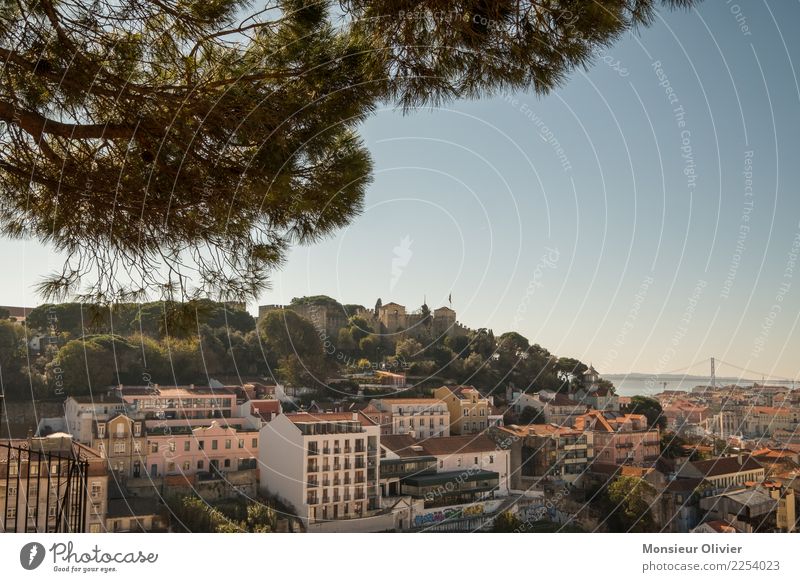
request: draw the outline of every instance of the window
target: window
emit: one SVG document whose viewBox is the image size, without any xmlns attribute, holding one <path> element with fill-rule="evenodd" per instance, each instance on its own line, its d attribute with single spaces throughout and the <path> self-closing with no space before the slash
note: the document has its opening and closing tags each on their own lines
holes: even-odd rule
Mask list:
<svg viewBox="0 0 800 582">
<path fill-rule="evenodd" d="M 239 439 L 238 442 L 238 447 L 239 449 L 243 449 L 244 447 L 244 439 Z"/>
<path fill-rule="evenodd" d="M 414 418 L 410 419 L 409 424 L 410 428 L 413 429 L 414 427 Z"/>
<path fill-rule="evenodd" d="M 114 453 L 119 454 L 125 453 L 126 449 L 126 444 L 123 440 L 122 442 L 115 442 L 114 445 Z"/>
<path fill-rule="evenodd" d="M 176 450 L 176 444 L 174 441 L 170 441 L 169 444 L 169 452 L 174 453 Z"/>
<path fill-rule="evenodd" d="M 215 439 L 211 441 L 211 446 L 212 450 L 217 450 L 218 448 L 218 441 Z"/>
<path fill-rule="evenodd" d="M 475 457 L 474 458 L 474 463 L 475 465 L 479 464 L 479 460 L 477 456 Z"/>
<path fill-rule="evenodd" d="M 158 443 L 153 442 L 151 445 L 151 453 L 158 453 Z"/>
<path fill-rule="evenodd" d="M 101 484 L 99 481 L 95 481 L 91 483 L 91 496 L 92 498 L 96 498 L 100 496 L 102 487 L 101 488 Z"/>
<path fill-rule="evenodd" d="M 188 441 L 184 441 L 184 445 L 183 448 L 186 452 L 190 451 L 191 445 L 190 441 L 186 440 Z"/>
<path fill-rule="evenodd" d="M 92 523 L 94 524 L 90 524 L 90 528 L 89 529 L 90 533 L 99 533 L 100 531 L 100 524 L 96 523 Z"/>
<path fill-rule="evenodd" d="M 39 474 L 39 466 L 40 465 L 31 463 L 29 469 L 29 473 L 31 476 L 35 476 Z"/>
<path fill-rule="evenodd" d="M 457 467 L 461 467 L 462 463 L 462 461 L 461 457 L 458 457 L 457 462 Z"/>
<path fill-rule="evenodd" d="M 48 509 L 48 517 L 53 518 L 56 516 L 56 507 L 54 506 L 50 506 Z"/>
<path fill-rule="evenodd" d="M 198 443 L 198 449 L 200 450 L 204 450 L 204 442 L 203 440 L 199 440 Z"/>
<path fill-rule="evenodd" d="M 7 519 L 15 519 L 16 517 L 16 508 L 7 508 L 6 515 Z"/>
<path fill-rule="evenodd" d="M 442 418 L 440 417 L 439 421 L 439 425 L 442 426 L 444 425 L 444 418 Z"/>
<path fill-rule="evenodd" d="M 175 470 L 175 463 L 173 462 L 168 462 L 167 467 L 167 471 L 170 472 L 174 472 Z"/>
<path fill-rule="evenodd" d="M 230 468 L 231 464 L 230 459 L 225 459 L 224 462 L 224 467 L 226 468 Z"/>
<path fill-rule="evenodd" d="M 141 422 L 136 422 L 134 425 L 134 436 L 139 437 L 141 434 Z"/>
<path fill-rule="evenodd" d="M 232 442 L 231 439 L 226 439 L 225 442 L 225 449 L 231 449 Z"/>
<path fill-rule="evenodd" d="M 480 409 L 480 416 L 485 416 L 486 414 L 486 409 L 482 409 L 484 408 Z"/>
<path fill-rule="evenodd" d="M 494 463 L 494 455 L 489 455 L 489 463 L 492 464 Z"/>
<path fill-rule="evenodd" d="M 443 460 L 439 460 L 439 467 L 440 469 L 443 468 L 444 465 Z"/>
<path fill-rule="evenodd" d="M 140 453 L 141 451 L 141 444 L 139 441 L 135 441 L 133 444 L 133 449 L 134 453 Z"/>
<path fill-rule="evenodd" d="M 257 448 L 258 446 L 258 439 L 256 438 L 252 438 L 251 445 L 252 448 Z"/>
<path fill-rule="evenodd" d="M 17 495 L 17 487 L 15 486 L 9 485 L 8 488 L 8 497 L 12 497 Z"/>
<path fill-rule="evenodd" d="M 105 438 L 105 431 L 106 427 L 105 423 L 98 423 L 97 428 L 97 435 L 99 439 Z"/>
<path fill-rule="evenodd" d="M 198 460 L 197 463 L 197 469 L 199 470 L 203 470 L 204 466 L 204 461 L 202 460 Z"/>
<path fill-rule="evenodd" d="M 463 416 L 465 417 L 469 416 L 469 410 L 465 409 L 463 411 Z"/>
<path fill-rule="evenodd" d="M 116 436 L 120 438 L 124 436 L 125 432 L 125 427 L 123 423 L 119 421 L 116 426 Z"/>
<path fill-rule="evenodd" d="M 184 461 L 182 467 L 184 471 L 186 471 L 190 470 L 190 462 L 188 461 Z"/>
</svg>

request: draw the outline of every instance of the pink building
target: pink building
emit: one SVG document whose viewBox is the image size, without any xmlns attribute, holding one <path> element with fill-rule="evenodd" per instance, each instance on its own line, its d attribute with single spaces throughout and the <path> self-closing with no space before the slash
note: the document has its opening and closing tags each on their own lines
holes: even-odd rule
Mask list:
<svg viewBox="0 0 800 582">
<path fill-rule="evenodd" d="M 640 414 L 625 414 L 593 410 L 575 419 L 575 428 L 580 431 L 591 431 L 593 435 L 594 451 L 594 459 L 600 462 L 620 465 L 625 464 L 642 465 L 656 460 L 660 454 L 660 431 L 656 428 L 649 428 L 647 418 Z"/>
<path fill-rule="evenodd" d="M 178 474 L 191 475 L 200 472 L 225 472 L 256 468 L 256 460 L 258 456 L 258 430 L 237 429 L 229 426 L 221 426 L 214 420 L 211 425 L 192 428 L 186 427 L 162 427 L 148 430 L 147 439 L 146 466 L 150 477 L 159 477 Z"/>
</svg>

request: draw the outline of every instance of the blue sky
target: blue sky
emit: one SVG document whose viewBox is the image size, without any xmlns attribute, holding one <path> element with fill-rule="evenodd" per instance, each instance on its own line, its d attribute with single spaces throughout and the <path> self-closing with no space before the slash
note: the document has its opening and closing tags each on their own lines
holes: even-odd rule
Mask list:
<svg viewBox="0 0 800 582">
<path fill-rule="evenodd" d="M 800 42 L 791 25 L 800 21 L 798 2 L 718 2 L 704 2 L 691 12 L 662 12 L 653 26 L 626 37 L 600 55 L 590 70 L 575 72 L 565 86 L 544 98 L 519 93 L 407 114 L 384 110 L 366 122 L 362 132 L 376 162 L 375 180 L 366 197 L 364 213 L 338 235 L 317 245 L 295 249 L 260 303 L 284 303 L 301 294 L 327 294 L 346 302 L 373 305 L 378 296 L 416 309 L 426 296 L 431 308 L 446 304 L 450 292 L 460 321 L 471 327 L 491 327 L 497 334 L 512 328 L 555 353 L 592 361 L 601 372 L 671 372 L 712 356 L 752 370 L 792 378 L 798 375 L 800 292 L 800 229 L 800 91 L 794 66 L 800 66 Z M 61 262 L 37 243 L 1 241 L 0 251 L 6 276 L 0 283 L 0 304 L 36 304 L 32 283 Z"/>
</svg>

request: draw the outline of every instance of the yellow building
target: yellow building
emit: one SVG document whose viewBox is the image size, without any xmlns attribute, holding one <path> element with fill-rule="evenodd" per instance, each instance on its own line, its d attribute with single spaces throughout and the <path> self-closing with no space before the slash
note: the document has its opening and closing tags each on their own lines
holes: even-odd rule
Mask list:
<svg viewBox="0 0 800 582">
<path fill-rule="evenodd" d="M 477 389 L 471 386 L 442 386 L 434 391 L 434 398 L 444 401 L 447 405 L 450 416 L 450 435 L 465 435 L 481 433 L 488 428 L 490 404 L 489 400 L 481 395 Z"/>
<path fill-rule="evenodd" d="M 143 477 L 146 439 L 143 421 L 133 419 L 123 414 L 119 414 L 108 420 L 96 420 L 93 424 L 90 446 L 96 450 L 107 459 L 109 470 L 119 479 L 124 481 L 127 477 Z"/>
</svg>

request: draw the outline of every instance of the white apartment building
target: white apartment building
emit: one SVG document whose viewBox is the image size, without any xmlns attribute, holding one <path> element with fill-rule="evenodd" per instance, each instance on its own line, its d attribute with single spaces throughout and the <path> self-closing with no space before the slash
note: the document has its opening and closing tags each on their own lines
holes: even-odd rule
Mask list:
<svg viewBox="0 0 800 582">
<path fill-rule="evenodd" d="M 381 411 L 391 414 L 391 434 L 397 435 L 410 434 L 416 438 L 422 439 L 434 437 L 450 436 L 450 415 L 447 404 L 441 400 L 433 398 L 385 398 L 383 399 L 372 399 L 371 404 Z"/>
<path fill-rule="evenodd" d="M 306 525 L 336 520 L 370 517 L 381 505 L 378 461 L 380 426 L 361 413 L 302 413 L 279 415 L 259 430 L 259 468 L 260 488 L 265 492 L 279 496 L 293 506 Z"/>
<path fill-rule="evenodd" d="M 494 492 L 501 497 L 509 494 L 510 450 L 499 447 L 492 439 L 485 435 L 466 435 L 464 436 L 453 436 L 445 438 L 431 439 L 423 443 L 425 452 L 437 459 L 437 473 L 473 475 L 482 472 L 491 472 L 497 474 L 498 485 Z"/>
<path fill-rule="evenodd" d="M 91 443 L 95 435 L 96 423 L 108 421 L 117 416 L 126 412 L 126 404 L 118 395 L 101 392 L 99 394 L 91 395 L 70 396 L 66 399 L 64 407 L 66 430 L 76 441 L 86 444 Z"/>
</svg>

